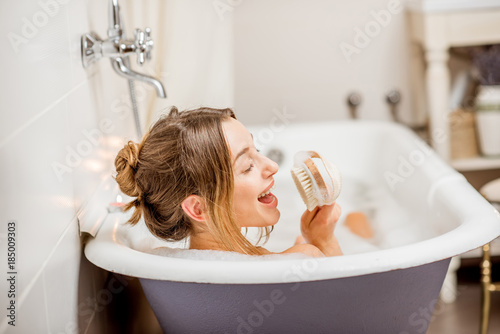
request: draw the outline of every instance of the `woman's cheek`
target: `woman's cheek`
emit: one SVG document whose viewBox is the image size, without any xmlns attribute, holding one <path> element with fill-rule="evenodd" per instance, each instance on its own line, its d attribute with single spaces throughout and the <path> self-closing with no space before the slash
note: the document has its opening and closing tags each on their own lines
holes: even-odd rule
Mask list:
<svg viewBox="0 0 500 334">
<path fill-rule="evenodd" d="M 238 200 L 239 197 L 240 199 L 244 198 L 245 194 L 248 193 L 249 182 L 248 182 L 243 178 L 238 178 L 235 183 L 235 196 Z"/>
</svg>

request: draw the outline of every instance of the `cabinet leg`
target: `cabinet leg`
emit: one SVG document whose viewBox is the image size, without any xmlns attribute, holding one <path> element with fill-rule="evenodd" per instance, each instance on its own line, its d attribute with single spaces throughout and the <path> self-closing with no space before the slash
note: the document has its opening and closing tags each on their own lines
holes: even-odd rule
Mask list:
<svg viewBox="0 0 500 334">
<path fill-rule="evenodd" d="M 447 48 L 437 49 L 426 49 L 425 56 L 427 64 L 426 75 L 426 82 L 428 102 L 430 117 L 430 136 L 432 145 L 439 155 L 445 160 L 449 160 L 449 126 L 448 122 L 449 110 L 449 104 L 450 76 L 447 62 L 449 57 Z"/>
</svg>

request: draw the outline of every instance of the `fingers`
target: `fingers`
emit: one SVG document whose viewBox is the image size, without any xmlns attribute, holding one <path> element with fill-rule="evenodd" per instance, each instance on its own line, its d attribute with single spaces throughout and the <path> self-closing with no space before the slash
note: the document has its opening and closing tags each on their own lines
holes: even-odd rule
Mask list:
<svg viewBox="0 0 500 334">
<path fill-rule="evenodd" d="M 333 202 L 332 204 L 314 208 L 312 211 L 305 211 L 301 219 L 301 232 L 307 242 L 314 244 L 322 244 L 331 241 L 332 235 L 341 212 L 340 206 Z"/>
<path fill-rule="evenodd" d="M 331 223 L 335 223 L 337 222 L 339 218 L 341 213 L 341 209 L 339 205 L 335 203 L 332 203 L 334 204 L 324 206 L 320 208 L 317 214 L 314 219 L 319 222 L 321 222 L 325 224 Z"/>
<path fill-rule="evenodd" d="M 301 222 L 307 226 L 314 220 L 327 221 L 328 217 L 333 216 L 336 222 L 341 214 L 341 209 L 339 205 L 335 202 L 331 204 L 318 207 L 316 207 L 311 211 L 306 210 L 301 218 Z"/>
<path fill-rule="evenodd" d="M 336 203 L 334 210 L 335 215 L 338 217 L 340 217 L 340 216 L 342 212 L 342 211 L 341 207 L 337 204 Z"/>
<path fill-rule="evenodd" d="M 328 217 L 334 213 L 336 209 L 337 206 L 335 202 L 329 205 L 325 205 L 320 208 L 318 213 L 317 216 L 318 219 L 322 219 L 322 220 Z"/>
<path fill-rule="evenodd" d="M 306 210 L 302 216 L 301 219 L 302 222 L 306 222 L 310 223 L 316 215 L 319 209 L 318 207 L 315 207 L 312 211 Z"/>
</svg>

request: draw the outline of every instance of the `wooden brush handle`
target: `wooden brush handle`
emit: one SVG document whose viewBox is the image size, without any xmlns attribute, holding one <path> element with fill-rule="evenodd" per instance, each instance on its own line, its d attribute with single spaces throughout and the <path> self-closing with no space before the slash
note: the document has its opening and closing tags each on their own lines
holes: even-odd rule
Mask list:
<svg viewBox="0 0 500 334">
<path fill-rule="evenodd" d="M 312 175 L 321 191 L 326 191 L 332 197 L 335 193 L 335 189 L 339 185 L 335 183 L 335 179 L 330 170 L 330 168 L 327 164 L 327 162 L 320 154 L 315 151 L 308 151 L 312 156 L 304 162 L 309 170 L 310 170 Z M 312 160 L 312 158 L 320 158 L 330 178 L 332 189 L 328 189 L 324 179 L 321 175 L 318 169 Z"/>
<path fill-rule="evenodd" d="M 324 180 L 315 164 L 312 160 L 312 158 L 317 156 L 313 156 L 310 158 L 306 159 L 305 162 L 306 167 L 308 168 L 311 173 L 312 176 L 316 182 L 321 191 L 326 190 L 327 190 L 327 187 L 324 181 Z"/>
</svg>

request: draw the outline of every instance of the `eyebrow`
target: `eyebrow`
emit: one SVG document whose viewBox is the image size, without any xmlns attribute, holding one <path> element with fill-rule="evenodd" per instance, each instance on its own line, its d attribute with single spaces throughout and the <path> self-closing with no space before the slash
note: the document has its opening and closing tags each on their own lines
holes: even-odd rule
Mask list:
<svg viewBox="0 0 500 334">
<path fill-rule="evenodd" d="M 233 164 L 236 163 L 236 160 L 243 155 L 249 151 L 249 147 L 245 147 L 244 149 L 237 154 L 233 162 Z M 250 134 L 252 138 L 252 142 L 253 140 L 253 135 L 251 132 Z"/>
<path fill-rule="evenodd" d="M 235 158 L 233 163 L 236 163 L 237 159 L 249 151 L 249 147 L 247 147 L 245 148 L 238 153 Z"/>
</svg>

